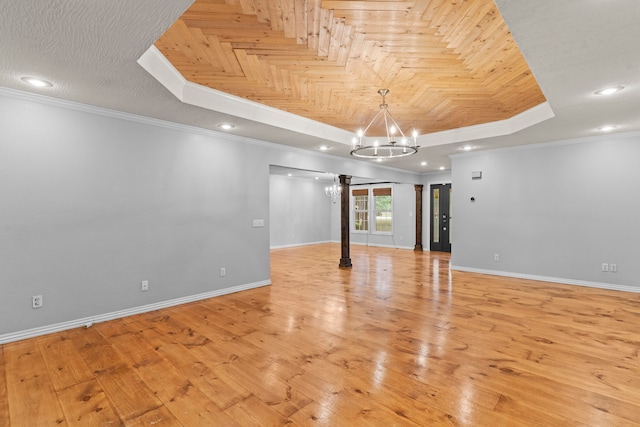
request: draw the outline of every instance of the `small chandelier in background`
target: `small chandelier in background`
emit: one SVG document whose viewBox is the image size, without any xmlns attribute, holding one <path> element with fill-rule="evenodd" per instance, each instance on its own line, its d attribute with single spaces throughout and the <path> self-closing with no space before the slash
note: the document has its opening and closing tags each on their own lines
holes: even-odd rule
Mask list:
<svg viewBox="0 0 640 427">
<path fill-rule="evenodd" d="M 325 187 L 325 195 L 331 197 L 331 201 L 335 204 L 339 198 L 341 194 L 341 187 L 337 182 L 336 176 L 334 176 L 334 180 L 332 185 L 330 186 Z"/>
<path fill-rule="evenodd" d="M 380 104 L 380 109 L 365 129 L 358 131 L 357 137 L 352 138 L 353 146 L 350 154 L 357 157 L 381 159 L 388 159 L 407 156 L 417 153 L 419 146 L 417 146 L 417 131 L 413 130 L 412 140 L 406 137 L 400 127 L 388 111 L 388 106 L 385 101 L 385 96 L 389 93 L 389 89 L 381 89 L 377 92 L 382 96 L 382 104 Z M 380 144 L 377 139 L 370 145 L 366 144 L 366 133 L 372 125 L 381 115 L 384 120 L 384 124 L 386 131 L 386 144 Z M 399 137 L 399 142 L 395 139 Z"/>
</svg>

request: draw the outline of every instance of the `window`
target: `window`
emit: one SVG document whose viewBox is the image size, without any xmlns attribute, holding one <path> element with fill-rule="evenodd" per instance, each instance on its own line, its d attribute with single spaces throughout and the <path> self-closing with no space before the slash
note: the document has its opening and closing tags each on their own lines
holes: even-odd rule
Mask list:
<svg viewBox="0 0 640 427">
<path fill-rule="evenodd" d="M 354 230 L 368 232 L 369 230 L 369 198 L 368 189 L 358 189 L 352 191 L 354 211 Z"/>
<path fill-rule="evenodd" d="M 393 231 L 392 226 L 392 203 L 391 188 L 374 188 L 373 191 L 375 210 L 375 232 L 391 233 Z"/>
<path fill-rule="evenodd" d="M 352 192 L 353 209 L 352 213 L 353 223 L 353 232 L 374 233 L 388 234 L 393 232 L 393 212 L 392 187 L 373 187 L 375 188 L 357 189 L 353 189 Z"/>
</svg>

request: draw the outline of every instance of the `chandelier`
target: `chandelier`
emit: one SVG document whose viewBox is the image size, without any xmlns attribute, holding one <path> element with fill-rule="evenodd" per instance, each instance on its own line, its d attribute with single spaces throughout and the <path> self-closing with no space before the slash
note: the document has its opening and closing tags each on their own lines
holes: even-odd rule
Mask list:
<svg viewBox="0 0 640 427">
<path fill-rule="evenodd" d="M 341 186 L 337 183 L 336 176 L 334 176 L 334 180 L 332 186 L 329 186 L 325 187 L 325 195 L 331 197 L 331 201 L 335 204 L 339 198 L 341 194 Z"/>
<path fill-rule="evenodd" d="M 388 106 L 385 101 L 385 96 L 389 93 L 389 89 L 381 89 L 377 91 L 382 97 L 382 103 L 379 110 L 365 129 L 358 131 L 357 136 L 352 139 L 353 145 L 350 155 L 363 158 L 386 159 L 408 156 L 417 153 L 419 146 L 417 146 L 417 131 L 413 130 L 412 140 L 406 137 L 400 127 L 388 111 Z M 386 143 L 381 143 L 376 139 L 370 144 L 367 143 L 366 133 L 369 129 L 381 116 L 384 121 L 386 132 Z"/>
</svg>

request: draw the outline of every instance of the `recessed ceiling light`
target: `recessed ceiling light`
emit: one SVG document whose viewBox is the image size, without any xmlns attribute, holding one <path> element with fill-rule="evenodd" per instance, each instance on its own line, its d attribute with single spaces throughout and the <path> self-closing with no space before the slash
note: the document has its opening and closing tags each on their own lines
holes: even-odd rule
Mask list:
<svg viewBox="0 0 640 427">
<path fill-rule="evenodd" d="M 475 148 L 474 146 L 470 145 L 465 145 L 461 147 L 459 147 L 459 150 L 468 151 L 469 151 Z"/>
<path fill-rule="evenodd" d="M 607 132 L 617 128 L 617 126 L 613 125 L 607 125 L 597 128 L 597 130 L 603 132 Z"/>
<path fill-rule="evenodd" d="M 330 147 L 326 145 L 322 145 L 317 148 L 322 151 L 326 151 L 330 149 Z"/>
<path fill-rule="evenodd" d="M 288 173 L 287 176 L 290 177 L 293 175 L 290 173 Z"/>
<path fill-rule="evenodd" d="M 218 127 L 224 130 L 230 130 L 235 128 L 235 126 L 231 124 L 226 123 L 222 123 L 217 125 L 219 126 Z"/>
<path fill-rule="evenodd" d="M 624 86 L 616 86 L 614 87 L 609 87 L 601 89 L 595 92 L 596 95 L 610 95 L 618 92 L 624 89 Z"/>
<path fill-rule="evenodd" d="M 50 87 L 54 86 L 53 85 L 52 83 L 38 78 L 30 77 L 22 77 L 22 79 L 21 80 L 33 86 L 41 88 Z"/>
<path fill-rule="evenodd" d="M 426 166 L 427 164 L 427 162 L 426 161 L 422 161 L 421 164 L 421 166 Z"/>
<path fill-rule="evenodd" d="M 446 167 L 442 166 L 438 169 L 441 170 L 445 170 L 445 168 Z"/>
</svg>

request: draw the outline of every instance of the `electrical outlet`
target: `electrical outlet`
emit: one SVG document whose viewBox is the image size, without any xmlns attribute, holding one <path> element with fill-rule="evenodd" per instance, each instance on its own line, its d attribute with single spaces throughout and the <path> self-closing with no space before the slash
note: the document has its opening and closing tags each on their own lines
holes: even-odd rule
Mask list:
<svg viewBox="0 0 640 427">
<path fill-rule="evenodd" d="M 498 254 L 494 254 L 494 261 L 500 261 L 500 255 Z"/>
<path fill-rule="evenodd" d="M 610 272 L 617 272 L 617 264 L 612 264 L 614 263 L 610 264 Z"/>
<path fill-rule="evenodd" d="M 149 287 L 149 281 L 147 280 L 145 280 L 141 282 L 141 291 L 148 291 Z"/>
<path fill-rule="evenodd" d="M 32 296 L 32 308 L 36 309 L 37 308 L 41 308 L 43 305 L 43 299 L 42 295 L 35 295 L 37 296 Z"/>
<path fill-rule="evenodd" d="M 220 267 L 220 276 L 222 277 L 226 276 L 226 268 L 222 267 L 221 269 Z"/>
<path fill-rule="evenodd" d="M 609 267 L 608 263 L 602 263 L 601 270 L 603 272 L 607 272 L 609 271 Z"/>
</svg>

